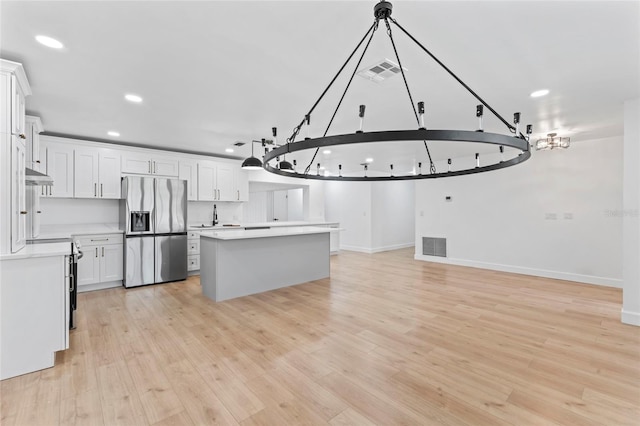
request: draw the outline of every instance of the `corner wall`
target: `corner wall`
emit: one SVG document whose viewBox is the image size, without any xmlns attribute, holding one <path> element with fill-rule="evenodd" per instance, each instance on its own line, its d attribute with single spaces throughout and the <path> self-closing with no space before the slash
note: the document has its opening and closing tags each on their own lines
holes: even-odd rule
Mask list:
<svg viewBox="0 0 640 426">
<path fill-rule="evenodd" d="M 325 186 L 325 214 L 327 221 L 338 222 L 343 230 L 340 235 L 340 249 L 372 253 L 414 246 L 414 182 L 410 181 L 382 182 L 352 182 L 326 181 Z"/>
<path fill-rule="evenodd" d="M 533 152 L 531 159 L 521 165 L 488 173 L 416 182 L 416 259 L 448 263 L 618 287 L 622 287 L 622 219 L 619 213 L 622 208 L 622 136 L 596 140 L 574 141 L 569 149 Z M 443 237 L 447 239 L 447 258 L 422 255 L 422 236 L 431 237 Z M 445 201 L 445 196 L 452 196 L 452 201 Z"/>
<path fill-rule="evenodd" d="M 640 98 L 625 103 L 624 130 L 624 181 L 622 214 L 623 226 L 623 306 L 621 316 L 622 323 L 640 325 L 640 180 Z"/>
</svg>

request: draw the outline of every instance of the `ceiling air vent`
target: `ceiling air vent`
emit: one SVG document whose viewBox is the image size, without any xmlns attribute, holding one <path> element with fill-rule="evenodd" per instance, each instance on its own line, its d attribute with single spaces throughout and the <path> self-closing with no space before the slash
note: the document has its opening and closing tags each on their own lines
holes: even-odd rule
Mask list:
<svg viewBox="0 0 640 426">
<path fill-rule="evenodd" d="M 400 67 L 394 62 L 390 60 L 385 58 L 373 64 L 358 71 L 357 74 L 362 77 L 374 82 L 380 82 L 393 76 L 400 73 Z M 404 71 L 407 71 L 406 67 L 403 67 Z"/>
<path fill-rule="evenodd" d="M 238 141 L 233 144 L 233 145 L 237 147 L 238 147 L 242 146 L 246 144 L 245 142 Z"/>
</svg>

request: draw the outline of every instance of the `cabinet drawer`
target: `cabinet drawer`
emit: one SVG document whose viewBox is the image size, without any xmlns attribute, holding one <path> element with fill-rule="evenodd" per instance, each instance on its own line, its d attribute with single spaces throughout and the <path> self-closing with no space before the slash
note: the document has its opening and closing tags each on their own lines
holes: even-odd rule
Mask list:
<svg viewBox="0 0 640 426">
<path fill-rule="evenodd" d="M 74 240 L 79 242 L 83 246 L 104 245 L 119 244 L 123 243 L 123 234 L 103 234 L 101 235 L 87 235 L 75 236 Z"/>
<path fill-rule="evenodd" d="M 192 271 L 199 270 L 200 268 L 200 256 L 198 255 L 192 255 L 188 256 L 188 271 Z"/>
<path fill-rule="evenodd" d="M 200 251 L 200 241 L 198 240 L 189 240 L 188 243 L 188 247 L 187 254 L 190 255 L 199 255 Z"/>
<path fill-rule="evenodd" d="M 188 239 L 191 240 L 199 240 L 201 233 L 201 231 L 188 231 Z"/>
</svg>

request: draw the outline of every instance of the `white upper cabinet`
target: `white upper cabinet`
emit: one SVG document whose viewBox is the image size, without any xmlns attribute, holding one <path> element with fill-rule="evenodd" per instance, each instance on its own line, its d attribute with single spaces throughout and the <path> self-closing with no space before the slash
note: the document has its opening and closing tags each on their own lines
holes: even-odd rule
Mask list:
<svg viewBox="0 0 640 426">
<path fill-rule="evenodd" d="M 187 201 L 198 201 L 198 174 L 197 161 L 193 160 L 179 160 L 179 179 L 187 180 Z"/>
<path fill-rule="evenodd" d="M 217 201 L 237 201 L 237 193 L 235 188 L 234 175 L 234 171 L 237 165 L 229 163 L 217 163 L 216 179 L 218 194 Z"/>
<path fill-rule="evenodd" d="M 42 165 L 43 164 L 40 158 L 40 133 L 44 131 L 40 117 L 26 116 L 25 120 L 26 122 L 26 163 L 27 167 L 40 172 L 46 171 Z"/>
<path fill-rule="evenodd" d="M 73 146 L 63 143 L 50 142 L 42 137 L 41 142 L 46 150 L 46 174 L 52 178 L 53 182 L 53 186 L 43 186 L 41 190 L 43 196 L 61 198 L 74 198 L 74 150 Z"/>
<path fill-rule="evenodd" d="M 235 165 L 234 172 L 234 181 L 237 198 L 235 201 L 249 201 L 249 190 L 248 173 L 244 170 L 238 165 Z"/>
<path fill-rule="evenodd" d="M 239 168 L 238 164 L 232 163 L 208 161 L 198 161 L 198 201 L 248 201 L 248 182 L 246 174 L 242 175 L 238 174 Z"/>
<path fill-rule="evenodd" d="M 12 157 L 11 204 L 12 212 L 11 221 L 12 228 L 11 231 L 11 251 L 16 252 L 23 248 L 26 244 L 26 217 L 27 213 L 26 208 L 25 166 L 26 158 L 25 141 L 16 136 L 12 136 L 11 147 Z"/>
<path fill-rule="evenodd" d="M 25 167 L 27 163 L 25 142 L 27 138 L 25 128 L 25 98 L 32 93 L 22 65 L 15 62 L 0 59 L 0 229 L 0 254 L 15 252 L 24 247 L 26 240 L 26 220 Z"/>
<path fill-rule="evenodd" d="M 122 156 L 122 173 L 155 175 L 166 176 L 173 176 L 177 177 L 179 174 L 179 164 L 178 159 L 142 153 L 125 152 Z"/>
<path fill-rule="evenodd" d="M 216 163 L 211 161 L 200 161 L 197 168 L 198 184 L 198 201 L 217 201 L 216 172 Z"/>
<path fill-rule="evenodd" d="M 74 194 L 75 198 L 92 198 L 119 199 L 121 191 L 120 178 L 120 156 L 119 152 L 109 149 L 85 147 L 76 147 L 74 150 L 75 166 L 74 179 Z"/>
<path fill-rule="evenodd" d="M 99 174 L 98 178 L 100 194 L 100 198 L 109 199 L 121 199 L 121 174 L 120 170 L 121 164 L 121 157 L 119 152 L 111 149 L 100 149 L 99 154 Z"/>
</svg>

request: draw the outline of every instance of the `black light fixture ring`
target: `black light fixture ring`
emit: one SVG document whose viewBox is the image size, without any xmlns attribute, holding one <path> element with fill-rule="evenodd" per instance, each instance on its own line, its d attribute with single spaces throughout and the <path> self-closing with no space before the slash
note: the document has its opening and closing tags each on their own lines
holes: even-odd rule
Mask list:
<svg viewBox="0 0 640 426">
<path fill-rule="evenodd" d="M 269 172 L 285 176 L 310 179 L 327 180 L 362 181 L 383 181 L 436 178 L 472 174 L 490 171 L 508 167 L 518 164 L 530 158 L 529 142 L 524 138 L 495 133 L 459 130 L 414 129 L 416 130 L 399 130 L 342 134 L 303 140 L 298 142 L 285 144 L 266 153 L 264 157 L 264 168 Z M 335 176 L 313 175 L 306 173 L 284 172 L 270 165 L 269 162 L 279 156 L 290 153 L 319 148 L 364 143 L 387 142 L 424 141 L 467 142 L 503 146 L 512 148 L 522 151 L 519 155 L 509 160 L 481 167 L 445 172 L 420 175 L 388 176 L 369 177 L 363 176 Z"/>
</svg>

